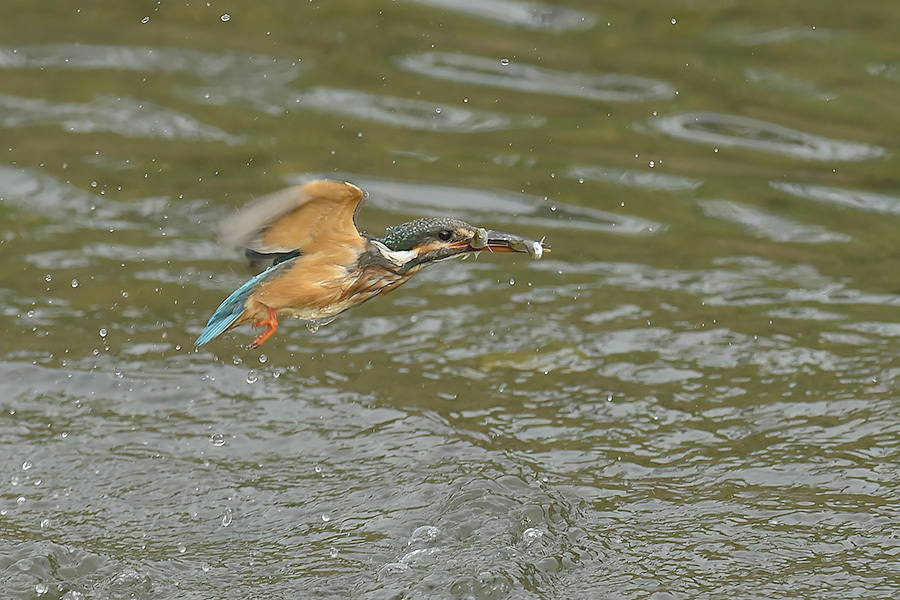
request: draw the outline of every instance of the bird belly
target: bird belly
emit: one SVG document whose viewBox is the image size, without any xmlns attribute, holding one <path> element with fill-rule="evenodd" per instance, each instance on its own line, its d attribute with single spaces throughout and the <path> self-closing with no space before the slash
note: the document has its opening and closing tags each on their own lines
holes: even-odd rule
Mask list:
<svg viewBox="0 0 900 600">
<path fill-rule="evenodd" d="M 303 257 L 298 257 L 296 265 L 282 275 L 262 285 L 247 301 L 247 311 L 264 319 L 269 307 L 276 309 L 278 314 L 310 321 L 327 320 L 380 294 L 385 293 L 407 281 L 409 277 L 378 266 L 370 266 L 349 270 L 339 265 L 302 265 Z"/>
</svg>

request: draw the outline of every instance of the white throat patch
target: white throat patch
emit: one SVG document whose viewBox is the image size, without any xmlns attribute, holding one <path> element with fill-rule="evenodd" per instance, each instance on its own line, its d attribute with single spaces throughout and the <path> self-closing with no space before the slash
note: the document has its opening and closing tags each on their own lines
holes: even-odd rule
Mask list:
<svg viewBox="0 0 900 600">
<path fill-rule="evenodd" d="M 399 267 L 404 265 L 418 256 L 417 252 L 413 250 L 405 251 L 395 251 L 390 249 L 378 240 L 371 240 L 371 243 L 386 260 Z"/>
</svg>

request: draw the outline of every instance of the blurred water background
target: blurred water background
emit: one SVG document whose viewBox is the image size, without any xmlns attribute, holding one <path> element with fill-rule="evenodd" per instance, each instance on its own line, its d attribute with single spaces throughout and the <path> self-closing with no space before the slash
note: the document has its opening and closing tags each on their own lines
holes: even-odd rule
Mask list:
<svg viewBox="0 0 900 600">
<path fill-rule="evenodd" d="M 259 598 L 470 599 L 895 598 L 900 588 L 900 272 L 900 5 L 889 0 L 796 2 L 435 0 L 297 2 L 3 0 L 0 22 L 0 598 Z M 418 216 L 444 215 L 549 241 L 554 250 L 540 261 L 504 254 L 436 266 L 392 294 L 351 311 L 313 334 L 291 321 L 257 352 L 242 348 L 254 334 L 244 327 L 195 352 L 191 344 L 220 300 L 250 275 L 238 252 L 215 241 L 215 221 L 254 197 L 318 176 L 350 180 L 372 194 L 358 221 L 370 233 Z"/>
</svg>

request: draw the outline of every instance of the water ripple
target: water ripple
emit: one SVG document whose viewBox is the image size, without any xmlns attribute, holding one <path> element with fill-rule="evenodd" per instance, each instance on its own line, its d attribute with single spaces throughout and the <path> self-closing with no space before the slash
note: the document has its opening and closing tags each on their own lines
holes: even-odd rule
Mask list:
<svg viewBox="0 0 900 600">
<path fill-rule="evenodd" d="M 444 10 L 470 15 L 487 20 L 499 22 L 514 27 L 532 30 L 548 31 L 581 30 L 591 28 L 596 22 L 596 17 L 590 14 L 552 5 L 514 0 L 412 0 L 416 2 Z"/>
<path fill-rule="evenodd" d="M 115 210 L 106 199 L 101 196 L 83 191 L 74 186 L 49 175 L 33 170 L 0 164 L 0 198 L 5 206 L 11 206 L 52 219 L 64 220 L 66 224 L 89 228 L 101 229 L 135 227 L 137 225 L 121 219 L 120 211 Z"/>
<path fill-rule="evenodd" d="M 243 138 L 229 134 L 215 127 L 201 123 L 188 114 L 161 107 L 149 102 L 126 97 L 100 96 L 90 103 L 56 102 L 0 94 L 0 126 L 9 128 L 16 127 L 39 126 L 55 123 L 61 125 L 66 131 L 80 133 L 109 132 L 132 138 L 151 138 L 211 141 L 221 141 L 231 144 L 239 143 Z"/>
<path fill-rule="evenodd" d="M 0 47 L 0 68 L 39 69 L 50 67 L 67 69 L 90 70 L 106 69 L 138 71 L 142 72 L 187 73 L 212 81 L 226 81 L 261 84 L 285 83 L 297 77 L 300 68 L 297 62 L 259 54 L 235 53 L 215 53 L 177 48 L 132 47 L 124 46 L 68 44 L 44 44 Z"/>
<path fill-rule="evenodd" d="M 754 206 L 739 202 L 720 200 L 703 200 L 699 202 L 708 216 L 732 222 L 742 226 L 755 237 L 766 238 L 779 242 L 815 243 L 846 242 L 853 240 L 849 235 L 831 232 L 821 226 L 806 224 L 764 211 Z"/>
<path fill-rule="evenodd" d="M 889 81 L 895 82 L 900 81 L 900 66 L 895 64 L 881 63 L 874 63 L 867 66 L 866 70 L 870 75 L 883 77 Z"/>
<path fill-rule="evenodd" d="M 888 157 L 888 152 L 882 147 L 850 141 L 832 139 L 789 128 L 764 121 L 740 116 L 703 112 L 670 115 L 651 121 L 652 127 L 675 138 L 727 147 L 736 147 L 769 152 L 810 160 L 835 160 L 856 161 Z"/>
<path fill-rule="evenodd" d="M 741 45 L 752 46 L 783 43 L 806 39 L 824 41 L 832 37 L 832 33 L 826 29 L 804 26 L 789 26 L 766 31 L 755 32 L 746 30 L 732 32 L 731 39 Z"/>
<path fill-rule="evenodd" d="M 453 81 L 480 84 L 528 92 L 566 96 L 602 101 L 633 102 L 674 98 L 676 89 L 666 82 L 650 78 L 616 73 L 590 74 L 558 71 L 516 62 L 509 63 L 490 58 L 454 53 L 432 52 L 418 55 L 396 58 L 395 63 L 402 69 L 431 77 Z"/>
<path fill-rule="evenodd" d="M 812 82 L 793 77 L 787 74 L 771 68 L 749 68 L 744 71 L 748 81 L 758 84 L 768 90 L 775 90 L 791 96 L 805 96 L 828 102 L 838 97 L 837 93 L 820 88 Z"/>
<path fill-rule="evenodd" d="M 594 263 L 566 264 L 569 274 L 584 273 L 597 283 L 583 282 L 580 288 L 618 286 L 630 291 L 659 290 L 676 291 L 701 298 L 708 306 L 742 306 L 780 304 L 795 306 L 803 302 L 828 305 L 863 305 L 900 306 L 900 294 L 869 293 L 848 286 L 846 282 L 823 275 L 811 266 L 801 264 L 785 267 L 772 261 L 750 256 L 717 257 L 713 262 L 715 268 L 694 271 L 656 268 L 651 266 L 631 263 Z M 560 267 L 551 259 L 530 265 L 531 270 L 556 270 Z"/>
<path fill-rule="evenodd" d="M 769 181 L 770 188 L 799 197 L 819 202 L 871 212 L 885 214 L 900 215 L 900 197 L 883 194 L 793 182 L 775 181 Z"/>
<path fill-rule="evenodd" d="M 654 235 L 666 229 L 664 224 L 635 216 L 618 214 L 593 208 L 557 202 L 551 203 L 544 198 L 519 193 L 446 185 L 425 184 L 350 174 L 329 173 L 329 177 L 336 177 L 351 181 L 369 191 L 371 204 L 393 211 L 411 213 L 448 212 L 459 217 L 493 223 L 532 227 L 536 228 L 575 229 L 632 235 Z M 309 180 L 309 175 L 288 178 L 293 184 Z"/>
<path fill-rule="evenodd" d="M 629 169 L 620 169 L 597 166 L 576 165 L 569 168 L 566 173 L 570 177 L 581 180 L 587 180 L 608 181 L 629 187 L 652 190 L 676 192 L 689 191 L 699 188 L 703 183 L 702 181 L 679 176 Z"/>
<path fill-rule="evenodd" d="M 298 106 L 358 118 L 365 120 L 420 130 L 462 132 L 467 133 L 525 127 L 537 127 L 544 124 L 545 119 L 541 117 L 526 117 L 516 118 L 494 112 L 475 110 L 422 100 L 376 95 L 351 90 L 323 87 L 317 87 L 302 93 L 299 97 Z"/>
<path fill-rule="evenodd" d="M 287 87 L 251 87 L 226 85 L 217 87 L 191 88 L 181 88 L 181 94 L 193 100 L 215 105 L 240 104 L 277 116 L 281 115 L 288 111 L 311 110 L 352 117 L 366 121 L 380 123 L 417 130 L 467 133 L 542 126 L 546 120 L 542 117 L 514 117 L 495 112 L 476 110 L 429 101 L 377 95 L 353 90 L 325 87 L 316 87 L 303 90 L 298 90 Z"/>
</svg>

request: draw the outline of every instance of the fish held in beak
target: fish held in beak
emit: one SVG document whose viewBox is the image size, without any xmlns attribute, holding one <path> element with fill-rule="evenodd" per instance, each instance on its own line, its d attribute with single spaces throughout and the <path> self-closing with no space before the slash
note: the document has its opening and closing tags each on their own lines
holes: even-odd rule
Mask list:
<svg viewBox="0 0 900 600">
<path fill-rule="evenodd" d="M 541 258 L 544 252 L 550 252 L 550 247 L 542 241 L 538 241 L 514 234 L 503 232 L 478 228 L 469 243 L 471 249 L 477 251 L 521 252 L 529 254 L 531 258 L 536 260 Z"/>
</svg>

